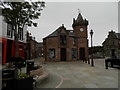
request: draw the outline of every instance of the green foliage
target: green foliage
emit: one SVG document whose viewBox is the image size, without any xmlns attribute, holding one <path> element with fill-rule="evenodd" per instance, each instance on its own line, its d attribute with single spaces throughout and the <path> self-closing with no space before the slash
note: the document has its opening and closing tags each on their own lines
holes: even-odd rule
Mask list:
<svg viewBox="0 0 120 90">
<path fill-rule="evenodd" d="M 18 79 L 22 79 L 30 77 L 28 74 L 24 73 L 20 73 L 18 77 Z"/>
<path fill-rule="evenodd" d="M 25 25 L 32 26 L 32 25 L 36 27 L 38 25 L 32 20 L 37 19 L 38 19 L 41 14 L 41 12 L 40 12 L 45 6 L 45 2 L 41 2 L 39 1 L 37 2 L 0 2 L 0 6 L 2 7 L 2 14 L 5 18 L 5 21 L 8 23 L 16 24 L 20 26 L 19 27 L 23 28 L 24 26 Z"/>
<path fill-rule="evenodd" d="M 14 63 L 8 63 L 7 65 L 6 63 L 6 68 L 13 68 L 16 67 L 12 64 Z"/>
<path fill-rule="evenodd" d="M 99 52 L 103 52 L 103 47 L 101 46 L 94 46 L 93 49 L 93 52 L 91 47 L 89 47 L 89 54 L 93 53 L 91 52 L 95 53 Z"/>
<path fill-rule="evenodd" d="M 39 2 L 41 1 L 33 2 L 32 1 L 26 2 L 24 0 L 21 2 L 4 2 L 0 1 L 0 8 L 2 8 L 2 14 L 4 17 L 5 22 L 11 24 L 13 28 L 12 29 L 14 32 L 15 46 L 16 46 L 15 50 L 16 54 L 15 57 L 19 57 L 19 52 L 18 54 L 19 50 L 18 42 L 19 34 L 18 36 L 19 32 L 18 34 L 19 29 L 25 30 L 23 29 L 25 25 L 29 26 L 33 26 L 32 25 L 36 27 L 37 27 L 37 23 L 36 23 L 32 20 L 37 19 L 38 19 L 41 14 L 41 12 L 40 12 L 45 6 L 45 2 Z M 16 78 L 18 74 L 16 73 L 18 73 L 17 70 L 17 66 L 16 68 L 15 76 Z M 20 77 L 22 77 L 21 75 Z"/>
</svg>

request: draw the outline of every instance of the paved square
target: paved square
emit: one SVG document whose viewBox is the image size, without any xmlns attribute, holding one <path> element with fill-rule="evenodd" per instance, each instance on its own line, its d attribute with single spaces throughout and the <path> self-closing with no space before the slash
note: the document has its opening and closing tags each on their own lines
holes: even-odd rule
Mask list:
<svg viewBox="0 0 120 90">
<path fill-rule="evenodd" d="M 92 66 L 88 64 L 81 61 L 69 62 L 48 62 L 45 64 L 43 64 L 43 68 L 44 66 L 50 73 L 50 74 L 49 78 L 42 82 L 37 84 L 37 88 L 118 88 L 118 69 L 114 68 L 105 69 L 104 60 L 106 59 L 94 59 L 95 66 L 94 67 L 90 67 Z"/>
</svg>

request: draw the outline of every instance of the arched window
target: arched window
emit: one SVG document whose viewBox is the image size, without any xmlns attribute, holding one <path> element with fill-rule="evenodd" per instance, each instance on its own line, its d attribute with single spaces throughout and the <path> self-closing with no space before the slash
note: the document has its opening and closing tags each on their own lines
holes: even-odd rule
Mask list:
<svg viewBox="0 0 120 90">
<path fill-rule="evenodd" d="M 55 58 L 55 49 L 49 49 L 49 57 L 50 59 Z"/>
<path fill-rule="evenodd" d="M 60 35 L 60 44 L 62 45 L 66 45 L 66 35 Z"/>
</svg>

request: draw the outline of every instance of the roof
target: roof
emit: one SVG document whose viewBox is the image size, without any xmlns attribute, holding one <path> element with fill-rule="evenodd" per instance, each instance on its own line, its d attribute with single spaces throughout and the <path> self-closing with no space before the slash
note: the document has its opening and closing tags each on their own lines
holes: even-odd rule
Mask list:
<svg viewBox="0 0 120 90">
<path fill-rule="evenodd" d="M 56 30 L 46 37 L 53 37 L 57 36 L 57 34 L 60 29 L 58 29 Z"/>
<path fill-rule="evenodd" d="M 57 37 L 60 30 L 64 29 L 65 30 L 67 31 L 65 32 L 69 35 L 67 36 L 75 37 L 75 35 L 73 31 L 73 30 L 66 30 L 65 28 L 64 26 L 60 26 L 60 27 L 50 34 L 46 37 L 43 39 L 51 37 Z"/>
<path fill-rule="evenodd" d="M 81 14 L 82 13 L 79 13 L 77 18 L 76 21 L 74 17 L 73 19 L 73 23 L 72 25 L 73 29 L 75 26 L 82 25 L 88 25 L 88 22 L 85 18 L 84 20 Z"/>
<path fill-rule="evenodd" d="M 74 34 L 73 30 L 66 30 L 69 37 L 70 36 L 75 37 L 75 32 Z"/>
<path fill-rule="evenodd" d="M 83 21 L 83 17 L 82 17 L 81 13 L 79 13 L 77 18 L 76 21 L 78 22 L 82 22 Z"/>
<path fill-rule="evenodd" d="M 62 27 L 60 27 L 57 29 L 46 37 L 44 38 L 54 37 L 58 36 L 58 32 L 62 29 L 59 29 Z"/>
<path fill-rule="evenodd" d="M 120 39 L 120 33 L 116 33 L 117 38 Z"/>
<path fill-rule="evenodd" d="M 39 42 L 38 45 L 38 47 L 43 47 L 43 42 Z"/>
<path fill-rule="evenodd" d="M 106 41 L 112 38 L 120 39 L 120 33 L 116 33 L 112 30 L 111 30 L 108 35 L 108 36 L 102 44 L 106 43 Z"/>
</svg>

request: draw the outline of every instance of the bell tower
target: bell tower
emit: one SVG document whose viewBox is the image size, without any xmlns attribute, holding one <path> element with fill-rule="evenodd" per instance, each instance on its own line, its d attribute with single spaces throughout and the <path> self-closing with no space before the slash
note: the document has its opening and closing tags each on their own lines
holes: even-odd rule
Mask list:
<svg viewBox="0 0 120 90">
<path fill-rule="evenodd" d="M 77 18 L 76 21 L 73 17 L 73 25 L 72 23 L 73 30 L 77 40 L 77 53 L 78 51 L 77 55 L 78 53 L 77 57 L 78 55 L 77 59 L 79 60 L 83 60 L 88 59 L 88 41 L 87 37 L 88 39 L 87 30 L 88 22 L 85 18 L 84 20 L 81 14 L 82 13 L 79 13 Z"/>
<path fill-rule="evenodd" d="M 80 37 L 87 38 L 87 30 L 88 22 L 85 18 L 84 20 L 81 14 L 82 13 L 79 13 L 77 18 L 76 21 L 73 17 L 73 22 L 72 26 L 75 34 L 76 34 L 77 37 Z"/>
</svg>

